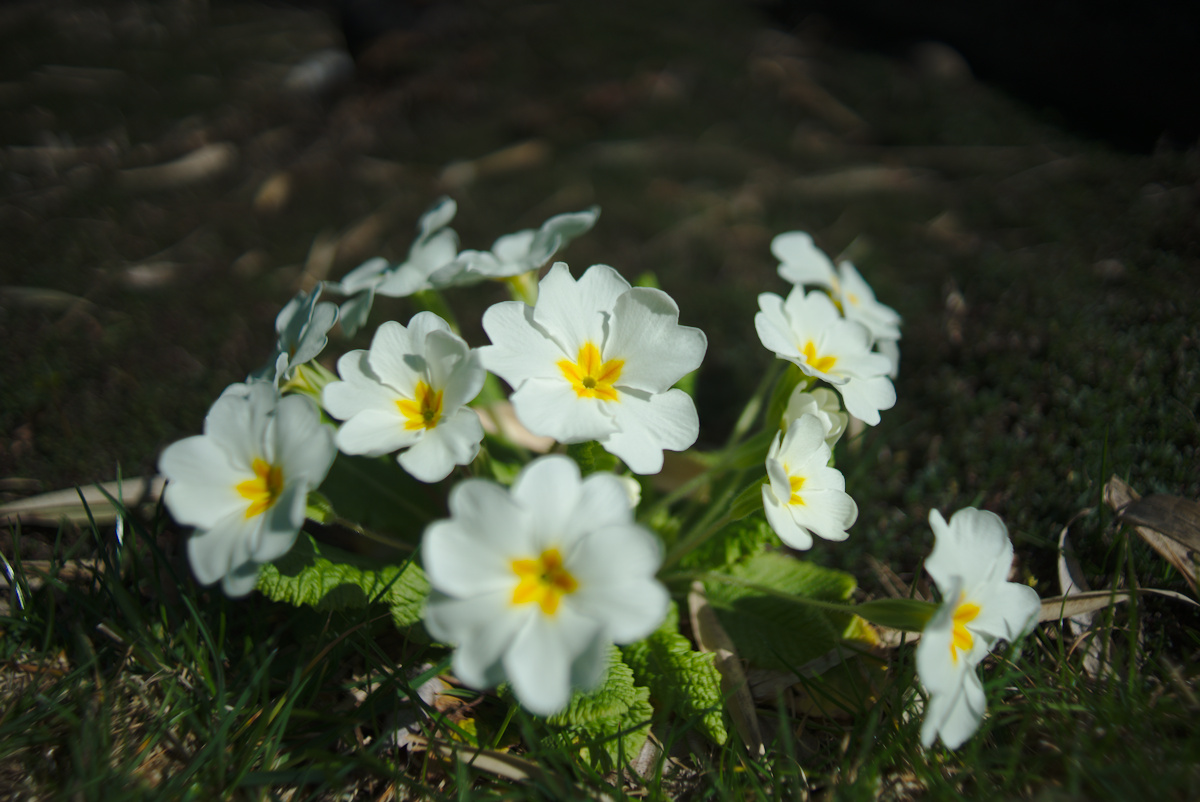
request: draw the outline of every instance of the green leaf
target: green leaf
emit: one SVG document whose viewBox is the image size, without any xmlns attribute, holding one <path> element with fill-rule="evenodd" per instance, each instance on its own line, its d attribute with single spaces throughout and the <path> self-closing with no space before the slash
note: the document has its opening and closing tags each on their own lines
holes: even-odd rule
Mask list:
<svg viewBox="0 0 1200 802">
<path fill-rule="evenodd" d="M 689 721 L 695 720 L 702 733 L 719 745 L 724 745 L 728 736 L 722 712 L 724 699 L 720 686 L 720 677 L 714 665 L 713 655 L 693 650 L 690 641 L 678 632 L 678 608 L 672 602 L 666 620 L 661 627 L 644 640 L 621 648 L 625 661 L 632 669 L 634 681 L 649 688 L 651 697 L 659 707 Z"/>
<path fill-rule="evenodd" d="M 914 599 L 879 599 L 856 605 L 854 609 L 859 616 L 875 624 L 896 629 L 918 632 L 922 631 L 927 623 L 936 611 L 938 605 Z"/>
<path fill-rule="evenodd" d="M 850 624 L 851 616 L 827 611 L 767 594 L 745 586 L 713 579 L 705 583 L 707 597 L 722 625 L 732 638 L 741 657 L 760 667 L 787 670 L 796 670 L 835 647 Z M 821 567 L 779 552 L 761 553 L 731 567 L 727 572 L 730 576 L 787 594 L 829 602 L 845 602 L 857 585 L 851 574 Z"/>
<path fill-rule="evenodd" d="M 391 456 L 372 458 L 346 455 L 339 453 L 319 491 L 339 517 L 350 520 L 369 530 L 396 534 L 406 542 L 416 546 L 426 523 L 445 515 L 442 498 L 445 494 L 438 492 L 437 486 L 421 483 L 402 469 Z"/>
<path fill-rule="evenodd" d="M 262 566 L 256 588 L 269 598 L 297 606 L 306 605 L 321 610 L 334 610 L 367 606 L 373 603 L 383 604 L 388 607 L 395 625 L 400 628 L 408 627 L 420 620 L 421 611 L 429 592 L 429 586 L 423 571 L 415 562 L 398 565 L 382 565 L 330 546 L 318 543 L 307 533 L 302 532 L 293 549 L 274 563 Z"/>
<path fill-rule="evenodd" d="M 619 650 L 614 646 L 610 648 L 608 672 L 602 684 L 593 691 L 575 694 L 566 710 L 546 720 L 549 731 L 546 740 L 550 746 L 578 751 L 584 762 L 607 769 L 615 768 L 621 758 L 628 762 L 639 754 L 649 734 L 649 723 L 654 711 L 649 702 L 650 689 L 636 686 L 633 673 L 623 661 Z"/>
<path fill-rule="evenodd" d="M 714 570 L 723 571 L 728 567 L 763 551 L 766 546 L 781 544 L 762 514 L 746 517 L 728 524 L 701 545 L 685 555 L 680 561 L 680 567 L 695 570 Z"/>
</svg>

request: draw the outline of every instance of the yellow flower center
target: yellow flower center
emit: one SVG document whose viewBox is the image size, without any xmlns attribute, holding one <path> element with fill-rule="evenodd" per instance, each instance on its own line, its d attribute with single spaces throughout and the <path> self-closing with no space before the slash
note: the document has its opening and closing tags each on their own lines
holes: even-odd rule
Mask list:
<svg viewBox="0 0 1200 802">
<path fill-rule="evenodd" d="M 952 660 L 957 663 L 959 651 L 969 652 L 973 646 L 974 638 L 973 634 L 967 629 L 967 625 L 977 617 L 982 610 L 977 603 L 964 601 L 965 593 L 960 596 L 960 600 L 953 613 L 953 621 L 952 640 L 950 648 Z"/>
<path fill-rule="evenodd" d="M 799 349 L 802 354 L 805 358 L 807 363 L 821 373 L 827 373 L 833 368 L 837 361 L 836 356 L 819 356 L 817 353 L 815 343 L 810 339 L 803 347 Z"/>
<path fill-rule="evenodd" d="M 251 465 L 256 477 L 239 483 L 234 487 L 239 494 L 250 502 L 245 514 L 247 519 L 266 511 L 274 505 L 283 488 L 284 481 L 281 467 L 270 464 L 260 458 L 255 458 Z"/>
<path fill-rule="evenodd" d="M 404 425 L 406 430 L 429 429 L 435 428 L 438 424 L 442 415 L 443 390 L 435 391 L 423 381 L 418 381 L 415 391 L 415 400 L 399 399 L 395 403 L 406 420 Z"/>
<path fill-rule="evenodd" d="M 793 476 L 789 474 L 789 482 L 791 493 L 788 504 L 805 506 L 806 502 L 800 492 L 806 481 L 806 477 L 800 476 Z M 784 471 L 787 472 L 788 468 L 784 464 Z"/>
<path fill-rule="evenodd" d="M 619 401 L 619 394 L 613 385 L 619 380 L 625 360 L 617 359 L 602 361 L 599 349 L 589 340 L 579 350 L 576 363 L 566 359 L 558 361 L 557 365 L 576 393 L 578 398 L 598 398 L 605 401 Z"/>
<path fill-rule="evenodd" d="M 554 615 L 563 597 L 576 591 L 580 584 L 565 567 L 560 553 L 557 548 L 548 548 L 538 558 L 513 559 L 509 565 L 519 581 L 513 593 L 512 604 L 519 605 L 537 603 L 545 615 Z"/>
</svg>

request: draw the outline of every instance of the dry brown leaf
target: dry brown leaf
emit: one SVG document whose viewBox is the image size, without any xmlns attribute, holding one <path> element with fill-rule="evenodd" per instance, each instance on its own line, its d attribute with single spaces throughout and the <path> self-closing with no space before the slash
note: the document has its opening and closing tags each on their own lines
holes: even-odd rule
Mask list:
<svg viewBox="0 0 1200 802">
<path fill-rule="evenodd" d="M 1195 552 L 1200 550 L 1200 503 L 1179 497 L 1167 495 L 1150 495 L 1131 503 L 1121 511 L 1120 516 L 1126 522 L 1149 527 L 1177 541 Z"/>
<path fill-rule="evenodd" d="M 1039 622 L 1052 621 L 1093 612 L 1107 607 L 1112 604 L 1128 601 L 1135 593 L 1128 590 L 1101 590 L 1069 596 L 1061 596 L 1043 599 L 1039 616 Z M 1150 588 L 1140 588 L 1135 592 L 1139 595 L 1158 595 L 1184 602 L 1193 606 L 1200 606 L 1197 602 L 1182 594 L 1167 590 Z"/>
<path fill-rule="evenodd" d="M 130 508 L 146 503 L 158 503 L 166 482 L 162 476 L 149 477 L 136 477 L 73 489 L 56 491 L 0 505 L 0 525 L 8 525 L 19 520 L 27 524 L 57 526 L 63 518 L 75 524 L 87 523 L 89 510 L 97 524 L 114 523 L 117 517 L 116 510 L 100 488 L 114 498 L 120 499 Z"/>
<path fill-rule="evenodd" d="M 1192 556 L 1193 551 L 1176 539 L 1165 535 L 1157 529 L 1130 520 L 1138 535 L 1182 574 L 1194 594 L 1200 595 L 1197 577 L 1197 565 Z M 1104 501 L 1115 511 L 1124 517 L 1125 510 L 1140 499 L 1139 494 L 1118 477 L 1114 475 L 1104 487 Z M 1159 509 L 1159 505 L 1155 504 L 1148 508 L 1151 515 L 1156 515 L 1168 525 L 1178 530 L 1179 525 L 1174 520 L 1174 510 L 1170 516 Z"/>
<path fill-rule="evenodd" d="M 745 673 L 732 640 L 719 622 L 715 613 L 708 603 L 702 582 L 695 581 L 688 595 L 688 605 L 692 628 L 700 651 L 714 653 L 714 664 L 720 674 L 722 691 L 726 699 L 726 706 L 734 725 L 750 753 L 761 756 L 765 754 L 765 747 L 759 726 L 754 702 Z"/>
</svg>

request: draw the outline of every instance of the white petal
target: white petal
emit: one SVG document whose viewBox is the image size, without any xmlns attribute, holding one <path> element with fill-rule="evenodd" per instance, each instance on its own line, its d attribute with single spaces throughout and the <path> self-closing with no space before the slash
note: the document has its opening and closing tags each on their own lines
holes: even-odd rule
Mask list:
<svg viewBox="0 0 1200 802">
<path fill-rule="evenodd" d="M 470 463 L 478 453 L 483 431 L 477 415 L 469 409 L 459 409 L 450 420 L 444 420 L 434 429 L 425 431 L 420 439 L 398 457 L 398 461 L 405 470 L 421 481 L 430 483 L 440 481 L 448 476 L 456 465 L 464 465 Z"/>
<path fill-rule="evenodd" d="M 368 367 L 382 383 L 411 399 L 417 383 L 425 378 L 424 342 L 415 338 L 407 328 L 395 321 L 387 321 L 379 326 L 372 340 L 367 359 Z"/>
<path fill-rule="evenodd" d="M 655 393 L 663 393 L 685 375 L 700 367 L 708 343 L 703 332 L 696 328 L 680 326 L 678 322 L 679 311 L 674 301 L 664 292 L 647 288 L 635 288 L 621 295 L 616 301 L 610 325 L 609 337 L 604 346 L 604 359 L 618 358 L 625 361 L 619 380 L 620 385 Z"/>
<path fill-rule="evenodd" d="M 305 490 L 318 486 L 324 479 L 336 455 L 333 428 L 322 424 L 315 404 L 309 397 L 302 395 L 289 395 L 281 400 L 277 409 L 274 435 L 276 439 L 275 450 L 276 463 L 281 467 L 286 482 L 301 481 L 305 482 Z"/>
<path fill-rule="evenodd" d="M 532 433 L 553 438 L 561 443 L 574 443 L 602 439 L 618 429 L 608 408 L 614 403 L 598 399 L 578 397 L 564 377 L 554 379 L 532 378 L 522 383 L 510 399 L 518 419 Z"/>
<path fill-rule="evenodd" d="M 572 358 L 576 357 L 579 348 L 589 341 L 599 347 L 604 343 L 606 317 L 613 311 L 618 297 L 630 289 L 630 284 L 608 265 L 592 265 L 576 282 L 571 276 L 565 262 L 557 262 L 539 284 L 538 302 L 533 313 L 533 320 L 556 341 Z"/>
<path fill-rule="evenodd" d="M 514 500 L 528 511 L 537 550 L 561 543 L 564 535 L 579 531 L 575 517 L 582 491 L 580 471 L 574 460 L 562 455 L 552 455 L 536 459 L 521 470 L 513 484 L 511 492 Z"/>
<path fill-rule="evenodd" d="M 548 716 L 561 711 L 569 701 L 571 693 L 570 681 L 572 665 L 577 655 L 589 649 L 594 641 L 606 637 L 601 624 L 574 613 L 564 604 L 553 617 L 542 615 L 532 615 L 519 632 L 503 659 L 505 669 L 517 697 L 526 708 L 537 715 Z"/>
<path fill-rule="evenodd" d="M 578 525 L 587 525 L 591 530 L 614 525 L 624 525 L 633 522 L 632 508 L 637 504 L 630 505 L 630 490 L 626 480 L 640 489 L 636 482 L 628 477 L 621 477 L 605 472 L 599 472 L 590 475 L 583 480 L 580 497 L 574 509 L 573 518 Z"/>
<path fill-rule="evenodd" d="M 870 425 L 877 425 L 881 420 L 879 412 L 894 407 L 896 400 L 895 389 L 890 379 L 881 376 L 870 379 L 852 379 L 836 387 L 842 396 L 848 413 Z"/>
<path fill-rule="evenodd" d="M 790 513 L 787 507 L 770 490 L 770 485 L 763 485 L 763 497 L 764 509 L 767 519 L 773 530 L 787 546 L 800 550 L 806 550 L 812 547 L 813 541 L 810 532 L 798 524 Z"/>
<path fill-rule="evenodd" d="M 508 602 L 510 590 L 465 599 L 453 599 L 432 593 L 423 615 L 426 625 L 432 635 L 439 640 L 456 645 L 453 661 L 454 674 L 469 686 L 481 689 L 493 686 L 504 679 L 502 657 L 529 616 L 528 611 L 514 609 Z"/>
<path fill-rule="evenodd" d="M 322 405 L 331 416 L 343 420 L 349 419 L 360 412 L 369 409 L 375 410 L 393 408 L 397 395 L 396 391 L 383 385 L 369 365 L 369 353 L 365 350 L 356 350 L 343 354 L 336 366 L 343 381 L 333 381 L 326 385 L 322 393 Z"/>
<path fill-rule="evenodd" d="M 222 578 L 222 589 L 229 598 L 240 598 L 250 593 L 256 585 L 260 567 L 259 563 L 251 561 L 237 566 Z"/>
<path fill-rule="evenodd" d="M 337 449 L 346 454 L 372 456 L 378 456 L 411 446 L 422 438 L 422 430 L 408 430 L 404 428 L 404 420 L 400 414 L 373 410 L 366 410 L 359 413 L 343 424 L 334 436 Z"/>
<path fill-rule="evenodd" d="M 980 614 L 967 626 L 972 632 L 981 634 L 992 640 L 1001 639 L 1012 641 L 1029 629 L 1035 622 L 1041 606 L 1040 598 L 1034 589 L 1025 585 L 1005 581 L 992 588 L 985 599 L 976 597 L 975 601 L 980 604 Z"/>
<path fill-rule="evenodd" d="M 366 261 L 343 276 L 339 286 L 340 291 L 346 295 L 352 295 L 372 288 L 378 283 L 383 273 L 389 268 L 389 262 L 381 257 L 374 257 Z"/>
<path fill-rule="evenodd" d="M 448 505 L 453 518 L 463 529 L 482 542 L 489 543 L 500 553 L 522 557 L 527 556 L 534 551 L 535 546 L 531 533 L 532 526 L 528 512 L 511 497 L 509 491 L 496 483 L 480 479 L 466 479 L 455 484 L 448 499 Z"/>
<path fill-rule="evenodd" d="M 929 519 L 936 538 L 934 549 L 925 562 L 925 568 L 944 595 L 955 579 L 961 581 L 962 587 L 971 596 L 991 583 L 1005 581 L 1012 562 L 1013 550 L 1003 521 L 993 513 L 973 508 L 966 508 L 954 513 L 948 525 L 937 510 L 931 510 Z"/>
<path fill-rule="evenodd" d="M 241 511 L 222 519 L 211 529 L 197 532 L 190 537 L 187 543 L 189 562 L 198 581 L 204 585 L 212 584 L 229 572 L 233 566 L 249 561 L 248 543 L 261 523 L 261 515 L 248 518 Z"/>
<path fill-rule="evenodd" d="M 235 486 L 249 477 L 247 469 L 238 469 L 231 464 L 229 455 L 209 436 L 197 435 L 175 442 L 165 449 L 159 460 L 159 470 L 169 481 L 164 492 L 164 500 L 175 520 L 182 524 L 208 529 L 226 516 L 246 508 L 246 502 L 236 493 Z"/>
<path fill-rule="evenodd" d="M 935 737 L 939 737 L 947 748 L 956 749 L 977 730 L 986 709 L 986 698 L 979 678 L 973 669 L 965 672 L 960 685 L 952 691 L 932 694 L 926 709 L 922 729 L 922 744 L 927 748 L 932 745 Z"/>
<path fill-rule="evenodd" d="M 248 542 L 248 552 L 254 561 L 260 563 L 270 562 L 286 554 L 295 543 L 299 530 L 305 519 L 308 486 L 298 482 L 285 487 L 272 507 L 261 514 L 262 522 Z"/>
<path fill-rule="evenodd" d="M 502 378 L 516 389 L 528 378 L 559 378 L 563 375 L 556 363 L 569 357 L 574 360 L 578 354 L 568 355 L 534 323 L 532 307 L 518 301 L 496 303 L 484 312 L 482 321 L 484 329 L 493 344 L 479 349 L 484 367 Z"/>
<path fill-rule="evenodd" d="M 698 417 L 693 400 L 683 390 L 673 389 L 665 393 L 644 397 L 632 391 L 621 392 L 619 402 L 610 402 L 608 408 L 620 429 L 599 440 L 606 450 L 622 459 L 632 472 L 644 475 L 657 474 L 663 466 L 663 450 L 684 451 L 696 442 L 699 431 Z"/>
<path fill-rule="evenodd" d="M 457 204 L 453 199 L 447 196 L 442 196 L 424 212 L 418 222 L 418 241 L 427 239 L 434 233 L 443 228 L 451 222 L 457 212 Z"/>
<path fill-rule="evenodd" d="M 756 314 L 754 320 L 755 329 L 764 347 L 781 357 L 790 359 L 797 353 L 796 336 L 792 330 L 790 322 L 783 311 L 783 298 L 772 293 L 759 294 L 758 300 L 761 311 Z"/>
<path fill-rule="evenodd" d="M 811 236 L 801 231 L 782 233 L 775 237 L 771 244 L 771 251 L 781 263 L 778 268 L 779 276 L 794 284 L 818 284 L 829 287 L 834 286 L 835 276 L 834 265 L 827 255 L 816 247 Z"/>
<path fill-rule="evenodd" d="M 511 567 L 512 556 L 495 547 L 497 543 L 479 538 L 476 532 L 465 528 L 457 520 L 439 520 L 429 525 L 423 535 L 421 549 L 422 561 L 432 586 L 448 596 L 464 598 L 501 593 L 511 594 L 518 579 Z"/>
</svg>

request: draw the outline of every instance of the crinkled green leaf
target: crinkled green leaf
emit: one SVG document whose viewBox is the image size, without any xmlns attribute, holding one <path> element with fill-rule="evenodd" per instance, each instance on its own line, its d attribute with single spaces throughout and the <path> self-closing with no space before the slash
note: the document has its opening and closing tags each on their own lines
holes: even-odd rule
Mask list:
<svg viewBox="0 0 1200 802">
<path fill-rule="evenodd" d="M 629 761 L 638 755 L 648 736 L 653 709 L 649 702 L 650 689 L 635 685 L 634 674 L 622 659 L 620 651 L 615 646 L 610 648 L 608 673 L 602 684 L 593 691 L 575 694 L 566 710 L 546 720 L 550 730 L 546 740 L 553 746 L 578 751 L 583 760 L 593 765 L 608 769 L 616 766 L 620 759 Z"/>
<path fill-rule="evenodd" d="M 429 592 L 429 586 L 423 571 L 416 563 L 382 565 L 330 546 L 318 543 L 308 534 L 302 532 L 292 550 L 274 563 L 261 566 L 256 589 L 273 600 L 298 606 L 305 605 L 323 610 L 362 607 L 375 603 L 386 604 L 397 627 L 408 627 L 420 620 L 421 611 Z"/>
<path fill-rule="evenodd" d="M 760 667 L 794 671 L 835 647 L 850 622 L 850 615 L 834 613 L 766 594 L 749 587 L 713 579 L 705 583 L 708 600 L 725 630 L 732 638 L 741 657 Z M 791 595 L 833 602 L 844 602 L 856 587 L 854 576 L 843 572 L 821 567 L 779 552 L 769 552 L 756 555 L 729 568 L 725 573 L 733 577 Z"/>
<path fill-rule="evenodd" d="M 632 670 L 635 682 L 648 687 L 652 698 L 660 708 L 667 710 L 686 720 L 694 720 L 705 735 L 717 744 L 724 744 L 728 736 L 722 712 L 723 696 L 720 686 L 720 677 L 714 665 L 712 654 L 695 651 L 688 639 L 678 632 L 678 608 L 672 602 L 666 620 L 661 627 L 644 640 L 621 648 L 625 661 Z"/>
<path fill-rule="evenodd" d="M 392 456 L 373 458 L 338 453 L 328 474 L 318 490 L 340 518 L 350 520 L 369 530 L 396 535 L 402 541 L 416 545 L 426 524 L 445 515 L 440 496 L 434 487 L 418 481 L 401 468 Z"/>
<path fill-rule="evenodd" d="M 680 568 L 692 570 L 709 570 L 724 571 L 728 567 L 761 552 L 767 545 L 778 545 L 780 542 L 761 512 L 735 521 L 727 525 L 694 550 L 684 555 L 680 562 Z"/>
</svg>

